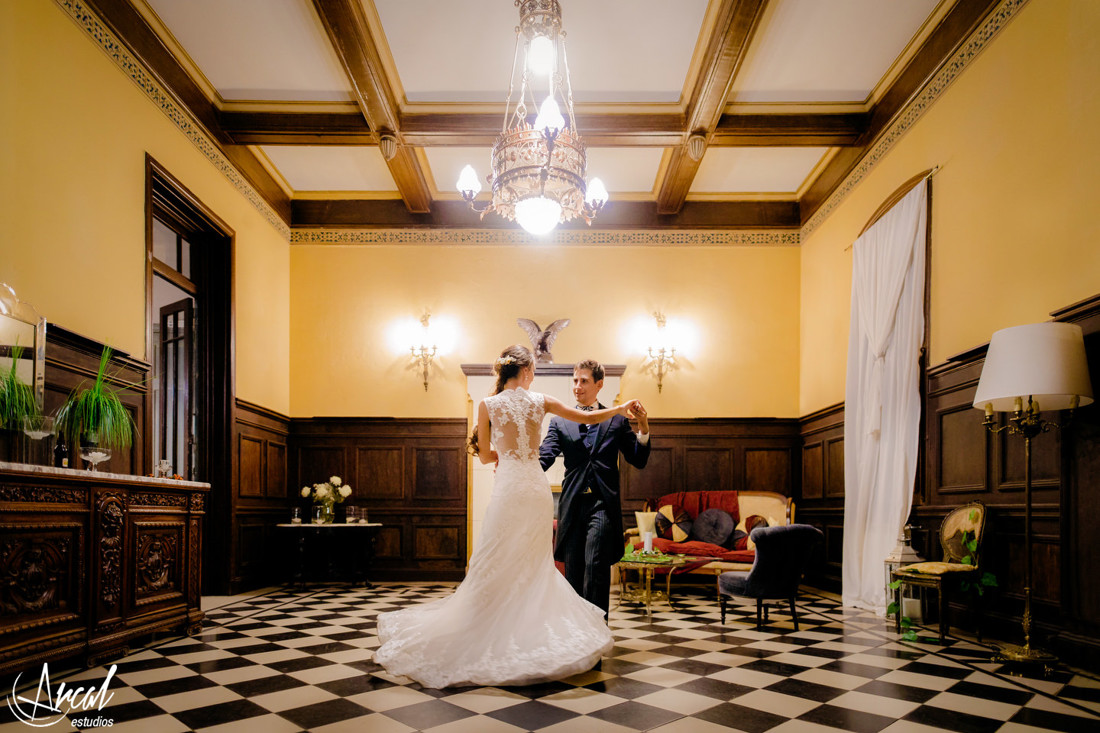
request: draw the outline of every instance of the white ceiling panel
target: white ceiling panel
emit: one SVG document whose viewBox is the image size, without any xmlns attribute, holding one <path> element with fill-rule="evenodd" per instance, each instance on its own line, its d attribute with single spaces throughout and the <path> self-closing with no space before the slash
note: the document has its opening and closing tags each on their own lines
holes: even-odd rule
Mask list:
<svg viewBox="0 0 1100 733">
<path fill-rule="evenodd" d="M 772 0 L 734 85 L 730 103 L 823 102 L 864 102 L 942 0 Z"/>
<path fill-rule="evenodd" d="M 348 101 L 353 99 L 351 89 L 337 57 L 309 0 L 146 0 L 224 100 L 297 101 Z"/>
<path fill-rule="evenodd" d="M 377 147 L 371 146 L 261 146 L 264 153 L 295 192 L 320 191 L 393 192 L 397 189 L 387 166 Z"/>
<path fill-rule="evenodd" d="M 572 88 L 576 102 L 678 102 L 707 10 L 707 0 L 575 0 L 562 2 Z M 514 54 L 518 9 L 505 0 L 470 0 L 462 2 L 435 0 L 373 0 L 408 102 L 503 102 L 508 90 L 508 75 Z M 546 92 L 538 91 L 535 96 L 541 100 Z"/>
<path fill-rule="evenodd" d="M 719 193 L 795 193 L 829 149 L 821 147 L 800 147 L 782 148 L 754 147 L 750 148 L 709 148 L 704 156 L 690 190 L 696 194 Z"/>
<path fill-rule="evenodd" d="M 617 192 L 625 193 L 640 192 L 649 193 L 653 191 L 664 150 L 660 148 L 591 148 L 587 149 L 587 170 L 589 178 L 599 177 L 612 195 Z"/>
<path fill-rule="evenodd" d="M 455 184 L 463 167 L 468 164 L 473 166 L 485 191 L 490 187 L 484 178 L 490 172 L 490 147 L 432 147 L 422 149 L 429 163 L 431 176 L 438 192 L 445 194 L 456 194 Z"/>
</svg>

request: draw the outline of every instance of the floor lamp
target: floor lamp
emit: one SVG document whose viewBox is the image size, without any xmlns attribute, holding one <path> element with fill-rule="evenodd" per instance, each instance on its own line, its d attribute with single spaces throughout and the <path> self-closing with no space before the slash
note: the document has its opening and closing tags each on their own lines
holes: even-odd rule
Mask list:
<svg viewBox="0 0 1100 733">
<path fill-rule="evenodd" d="M 1011 663 L 1040 664 L 1049 667 L 1058 661 L 1054 655 L 1031 646 L 1032 531 L 1031 527 L 1032 481 L 1031 440 L 1058 424 L 1040 417 L 1040 409 L 1047 411 L 1070 410 L 1089 404 L 1093 399 L 1081 327 L 1075 324 L 1047 322 L 1006 328 L 993 333 L 973 403 L 974 407 L 985 411 L 984 425 L 995 434 L 1002 431 L 1023 436 L 1025 453 L 1025 602 L 1023 620 L 1024 646 L 1007 644 L 1000 647 L 997 659 Z M 1011 413 L 1006 425 L 997 427 L 995 412 Z"/>
</svg>

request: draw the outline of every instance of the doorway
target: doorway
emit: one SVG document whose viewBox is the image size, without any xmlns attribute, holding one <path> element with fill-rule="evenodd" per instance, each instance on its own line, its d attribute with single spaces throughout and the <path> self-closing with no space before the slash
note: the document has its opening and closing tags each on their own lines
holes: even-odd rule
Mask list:
<svg viewBox="0 0 1100 733">
<path fill-rule="evenodd" d="M 212 484 L 205 506 L 203 533 L 203 594 L 223 594 L 229 590 L 229 551 L 231 504 L 231 441 L 233 420 L 232 278 L 234 232 L 150 156 L 146 156 L 146 253 L 147 351 L 152 367 L 146 425 L 150 426 L 145 437 L 147 455 L 152 455 L 152 470 L 164 465 L 173 476 Z"/>
</svg>

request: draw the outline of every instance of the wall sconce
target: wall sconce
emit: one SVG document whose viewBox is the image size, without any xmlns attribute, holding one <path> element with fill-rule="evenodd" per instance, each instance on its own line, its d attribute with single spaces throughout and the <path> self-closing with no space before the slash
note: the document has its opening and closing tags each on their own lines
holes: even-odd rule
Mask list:
<svg viewBox="0 0 1100 733">
<path fill-rule="evenodd" d="M 414 344 L 409 346 L 413 362 L 419 365 L 422 372 L 424 388 L 427 392 L 430 366 L 438 350 L 434 342 L 428 347 L 428 343 L 432 341 L 429 324 L 430 312 L 425 312 L 419 320 L 423 327 L 422 335 L 423 341 L 418 345 Z"/>
<path fill-rule="evenodd" d="M 656 320 L 657 328 L 655 336 L 655 342 L 647 347 L 650 363 L 656 371 L 658 391 L 662 392 L 663 378 L 675 365 L 675 357 L 676 347 L 667 342 L 666 323 L 666 318 L 660 311 L 652 313 Z"/>
</svg>

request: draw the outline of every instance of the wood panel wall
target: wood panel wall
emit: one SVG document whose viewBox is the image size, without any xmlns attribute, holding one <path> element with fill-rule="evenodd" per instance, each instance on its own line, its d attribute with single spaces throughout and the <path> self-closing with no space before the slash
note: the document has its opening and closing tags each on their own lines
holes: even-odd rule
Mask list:
<svg viewBox="0 0 1100 733">
<path fill-rule="evenodd" d="M 116 351 L 112 355 L 107 371 L 107 384 L 119 390 L 121 401 L 134 420 L 135 428 L 133 443 L 128 451 L 114 451 L 111 458 L 100 465 L 98 470 L 135 475 L 144 475 L 151 472 L 151 438 L 148 424 L 151 419 L 151 366 L 145 362 Z M 72 391 L 82 385 L 88 388 L 94 381 L 98 370 L 103 344 L 68 330 L 53 323 L 48 323 L 46 333 L 44 408 L 45 414 L 55 414 Z M 83 468 L 76 447 L 69 445 L 70 468 Z"/>
<path fill-rule="evenodd" d="M 369 518 L 384 525 L 377 535 L 371 578 L 382 580 L 460 580 L 465 574 L 467 547 L 467 501 L 468 467 L 465 446 L 467 427 L 466 419 L 327 418 L 292 419 L 288 463 L 290 501 L 297 504 L 299 488 L 339 475 L 354 489 L 348 502 L 367 509 Z"/>
<path fill-rule="evenodd" d="M 1024 439 L 1004 432 L 994 436 L 982 424 L 982 415 L 971 406 L 986 354 L 984 345 L 928 369 L 923 415 L 925 439 L 923 463 L 914 491 L 912 545 L 925 559 L 942 559 L 938 536 L 940 524 L 951 509 L 971 501 L 981 501 L 991 509 L 981 551 L 981 564 L 996 575 L 1000 586 L 985 602 L 986 632 L 995 638 L 1020 641 L 1024 575 Z M 1034 641 L 1056 649 L 1065 660 L 1092 667 L 1100 657 L 1100 588 L 1093 577 L 1100 558 L 1100 461 L 1100 409 L 1094 404 L 1077 410 L 1070 425 L 1040 435 L 1032 441 L 1032 536 Z M 821 528 L 826 537 L 824 563 L 807 579 L 812 585 L 840 592 L 843 537 L 844 466 L 843 462 L 844 420 L 843 404 L 807 416 L 800 421 L 802 478 L 799 494 L 798 520 Z M 1094 390 L 1100 383 L 1100 300 L 1098 296 L 1053 313 L 1055 320 L 1076 322 L 1083 326 Z M 952 604 L 952 624 L 974 628 L 969 605 L 960 600 Z M 1066 419 L 1066 414 L 1043 414 L 1055 422 Z"/>
<path fill-rule="evenodd" d="M 800 479 L 799 446 L 799 421 L 794 419 L 748 418 L 701 418 L 697 419 L 650 419 L 652 449 L 646 469 L 638 470 L 621 461 L 621 503 L 626 527 L 636 526 L 634 512 L 641 510 L 646 500 L 681 491 L 708 490 L 737 490 L 772 491 L 794 497 Z"/>
</svg>

